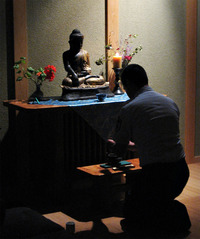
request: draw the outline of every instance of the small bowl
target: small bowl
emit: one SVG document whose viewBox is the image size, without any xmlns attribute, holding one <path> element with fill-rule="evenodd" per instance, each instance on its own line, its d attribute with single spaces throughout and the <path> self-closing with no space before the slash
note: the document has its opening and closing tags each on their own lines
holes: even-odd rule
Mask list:
<svg viewBox="0 0 200 239">
<path fill-rule="evenodd" d="M 104 101 L 107 96 L 107 94 L 103 93 L 100 93 L 96 94 L 97 99 L 101 102 Z"/>
</svg>

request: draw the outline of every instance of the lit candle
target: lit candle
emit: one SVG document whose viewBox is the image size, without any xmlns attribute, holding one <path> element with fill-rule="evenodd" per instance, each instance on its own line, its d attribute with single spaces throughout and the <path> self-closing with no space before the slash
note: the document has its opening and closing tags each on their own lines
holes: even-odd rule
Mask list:
<svg viewBox="0 0 200 239">
<path fill-rule="evenodd" d="M 115 56 L 113 56 L 113 68 L 121 68 L 122 66 L 122 56 L 118 55 L 120 54 L 118 53 L 117 52 Z"/>
</svg>

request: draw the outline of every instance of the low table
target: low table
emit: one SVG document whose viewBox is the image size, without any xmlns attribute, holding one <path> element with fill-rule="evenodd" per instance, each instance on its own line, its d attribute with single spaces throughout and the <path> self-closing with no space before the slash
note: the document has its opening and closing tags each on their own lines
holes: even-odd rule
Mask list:
<svg viewBox="0 0 200 239">
<path fill-rule="evenodd" d="M 86 174 L 92 178 L 93 184 L 92 195 L 93 193 L 93 209 L 96 210 L 104 210 L 111 211 L 112 213 L 113 207 L 113 202 L 118 201 L 123 201 L 125 196 L 124 193 L 125 192 L 130 189 L 130 187 L 128 183 L 127 185 L 126 179 L 126 175 L 128 174 L 132 174 L 139 173 L 142 168 L 140 166 L 139 158 L 125 160 L 131 162 L 135 167 L 126 168 L 117 170 L 113 170 L 112 168 L 104 168 L 100 166 L 101 164 L 92 165 L 80 167 L 77 167 L 77 170 Z"/>
<path fill-rule="evenodd" d="M 140 166 L 139 158 L 134 158 L 136 159 L 130 159 L 125 161 L 131 162 L 135 167 L 121 169 L 119 170 L 114 170 L 111 168 L 104 168 L 100 166 L 101 164 L 92 165 L 80 167 L 77 167 L 77 169 L 86 173 L 93 176 L 104 176 L 109 175 L 122 174 L 133 173 L 135 171 L 143 169 Z"/>
</svg>

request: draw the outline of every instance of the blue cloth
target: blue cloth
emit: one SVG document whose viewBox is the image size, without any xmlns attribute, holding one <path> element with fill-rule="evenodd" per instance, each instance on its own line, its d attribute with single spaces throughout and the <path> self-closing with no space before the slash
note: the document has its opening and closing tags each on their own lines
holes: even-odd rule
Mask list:
<svg viewBox="0 0 200 239">
<path fill-rule="evenodd" d="M 113 97 L 108 97 L 102 102 L 100 102 L 96 99 L 81 100 L 71 101 L 63 101 L 55 100 L 51 99 L 46 101 L 40 101 L 39 103 L 42 105 L 64 105 L 72 107 L 72 109 L 94 129 L 100 137 L 106 141 L 111 134 L 116 125 L 118 114 L 122 106 L 124 106 L 129 99 L 129 98 L 125 92 L 124 94 L 120 95 L 116 95 Z M 32 101 L 34 102 L 30 102 L 30 104 L 38 104 L 37 101 Z"/>
<path fill-rule="evenodd" d="M 108 97 L 102 102 L 100 102 L 96 99 L 81 100 L 69 101 L 65 101 L 55 100 L 51 99 L 46 101 L 39 101 L 40 104 L 43 105 L 64 105 L 73 107 L 84 106 L 91 105 L 95 105 L 111 103 L 120 102 L 124 102 L 128 100 L 129 100 L 129 98 L 125 92 L 124 94 L 120 95 L 116 95 L 113 97 Z M 39 103 L 36 101 L 33 101 L 28 103 L 32 104 L 37 104 Z"/>
</svg>

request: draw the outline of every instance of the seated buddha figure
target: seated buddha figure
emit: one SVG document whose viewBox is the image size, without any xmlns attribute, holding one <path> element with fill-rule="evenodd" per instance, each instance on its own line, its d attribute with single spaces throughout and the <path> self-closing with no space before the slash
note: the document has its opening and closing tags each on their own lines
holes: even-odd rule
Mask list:
<svg viewBox="0 0 200 239">
<path fill-rule="evenodd" d="M 63 59 L 64 67 L 67 73 L 67 77 L 63 80 L 62 84 L 63 86 L 74 87 L 78 87 L 82 85 L 82 84 L 87 85 L 103 85 L 105 82 L 103 76 L 97 75 L 91 75 L 91 70 L 89 56 L 88 52 L 82 48 L 84 36 L 83 35 L 79 30 L 75 29 L 74 29 L 70 35 L 69 39 L 70 49 L 64 52 L 63 55 Z"/>
</svg>

